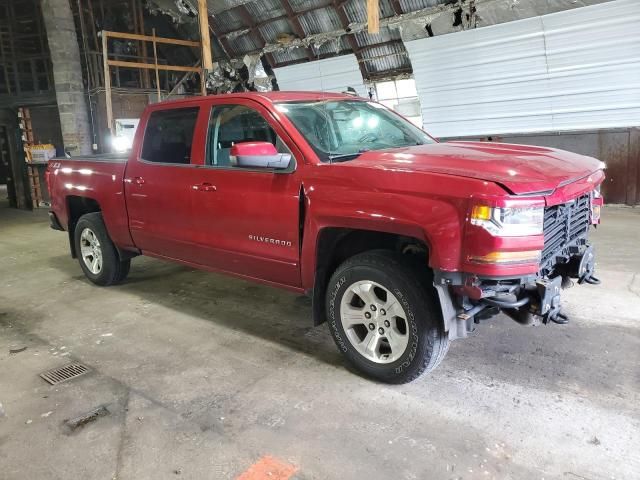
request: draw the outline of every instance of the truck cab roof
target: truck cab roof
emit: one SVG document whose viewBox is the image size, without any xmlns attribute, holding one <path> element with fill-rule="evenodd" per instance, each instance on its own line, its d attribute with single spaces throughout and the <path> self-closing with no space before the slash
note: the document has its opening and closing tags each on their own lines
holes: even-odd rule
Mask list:
<svg viewBox="0 0 640 480">
<path fill-rule="evenodd" d="M 269 92 L 243 92 L 215 95 L 211 95 L 206 97 L 198 96 L 165 101 L 154 104 L 153 107 L 157 108 L 169 104 L 197 104 L 205 100 L 218 99 L 252 99 L 260 101 L 272 103 L 284 102 L 307 101 L 332 100 L 360 100 L 367 101 L 368 99 L 362 97 L 341 93 L 314 91 L 273 91 Z"/>
</svg>

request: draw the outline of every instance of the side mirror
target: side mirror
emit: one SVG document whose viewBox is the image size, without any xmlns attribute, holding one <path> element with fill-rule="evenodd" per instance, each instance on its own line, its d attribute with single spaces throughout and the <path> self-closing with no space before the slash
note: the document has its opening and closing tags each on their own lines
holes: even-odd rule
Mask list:
<svg viewBox="0 0 640 480">
<path fill-rule="evenodd" d="M 231 147 L 230 156 L 235 158 L 236 163 L 239 167 L 260 168 L 287 169 L 290 166 L 292 155 L 284 153 L 278 153 L 274 145 L 269 142 L 258 141 L 254 142 L 244 142 L 235 144 Z"/>
</svg>

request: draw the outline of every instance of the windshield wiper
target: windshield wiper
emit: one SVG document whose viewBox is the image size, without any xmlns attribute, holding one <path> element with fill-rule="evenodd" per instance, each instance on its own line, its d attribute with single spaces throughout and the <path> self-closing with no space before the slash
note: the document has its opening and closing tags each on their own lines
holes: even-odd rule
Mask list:
<svg viewBox="0 0 640 480">
<path fill-rule="evenodd" d="M 366 149 L 361 149 L 357 152 L 348 153 L 346 154 L 342 154 L 328 155 L 328 158 L 330 162 L 339 161 L 344 161 L 354 159 L 356 158 L 363 153 L 364 153 L 370 150 L 365 148 Z"/>
</svg>

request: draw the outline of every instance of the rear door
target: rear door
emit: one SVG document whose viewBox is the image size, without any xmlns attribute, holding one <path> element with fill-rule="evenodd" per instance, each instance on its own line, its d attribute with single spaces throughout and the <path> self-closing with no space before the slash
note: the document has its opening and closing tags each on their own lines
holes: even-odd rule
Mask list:
<svg viewBox="0 0 640 480">
<path fill-rule="evenodd" d="M 296 287 L 300 285 L 299 253 L 300 249 L 300 176 L 297 169 L 301 164 L 302 156 L 284 130 L 265 107 L 248 99 L 235 99 L 213 104 L 210 113 L 204 164 L 198 173 L 203 189 L 193 191 L 193 210 L 196 223 L 195 227 L 202 261 L 219 269 L 272 282 Z M 272 143 L 280 153 L 291 153 L 293 158 L 290 168 L 285 171 L 276 171 L 272 169 L 249 169 L 238 166 L 230 154 L 233 144 L 248 141 L 264 141 Z"/>
<path fill-rule="evenodd" d="M 202 140 L 196 141 L 196 126 L 200 110 L 200 106 L 182 106 L 178 105 L 151 111 L 147 120 L 142 145 L 127 165 L 125 180 L 125 189 L 131 234 L 135 245 L 144 252 L 184 260 L 191 260 L 195 238 L 195 226 L 192 220 L 193 185 L 198 182 L 197 168 L 192 159 L 202 158 Z"/>
</svg>

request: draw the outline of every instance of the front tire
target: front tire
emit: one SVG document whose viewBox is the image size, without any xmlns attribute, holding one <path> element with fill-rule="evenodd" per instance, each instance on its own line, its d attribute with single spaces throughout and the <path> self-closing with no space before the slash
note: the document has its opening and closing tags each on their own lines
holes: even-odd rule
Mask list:
<svg viewBox="0 0 640 480">
<path fill-rule="evenodd" d="M 107 286 L 119 283 L 125 279 L 129 272 L 131 259 L 121 260 L 117 250 L 108 234 L 100 212 L 84 214 L 77 222 L 74 233 L 75 250 L 81 267 L 86 277 L 96 285 Z"/>
<path fill-rule="evenodd" d="M 326 307 L 329 328 L 338 348 L 355 368 L 369 377 L 388 383 L 400 384 L 412 381 L 422 374 L 435 368 L 445 356 L 449 346 L 448 336 L 445 332 L 435 290 L 431 283 L 431 276 L 427 270 L 419 268 L 411 261 L 411 257 L 393 252 L 379 250 L 367 252 L 352 257 L 339 266 L 332 276 L 327 289 Z"/>
</svg>

